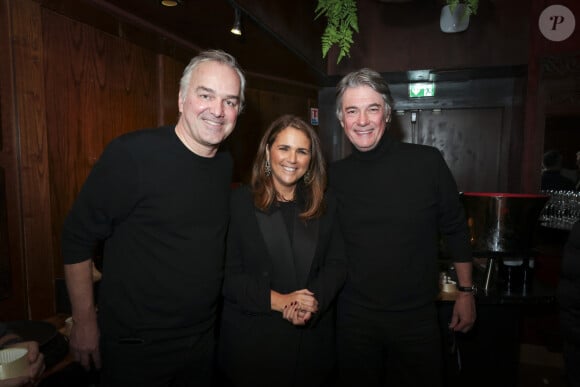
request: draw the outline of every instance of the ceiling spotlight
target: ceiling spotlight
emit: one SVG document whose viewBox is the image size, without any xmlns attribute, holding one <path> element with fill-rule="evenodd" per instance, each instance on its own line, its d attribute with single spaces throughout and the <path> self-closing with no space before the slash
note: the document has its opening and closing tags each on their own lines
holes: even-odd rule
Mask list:
<svg viewBox="0 0 580 387">
<path fill-rule="evenodd" d="M 178 5 L 182 2 L 178 0 L 162 0 L 161 3 L 164 6 L 169 7 L 173 7 Z"/>
<path fill-rule="evenodd" d="M 230 31 L 232 34 L 237 35 L 242 35 L 241 26 L 241 13 L 239 8 L 235 8 L 235 18 L 234 23 Z"/>
</svg>

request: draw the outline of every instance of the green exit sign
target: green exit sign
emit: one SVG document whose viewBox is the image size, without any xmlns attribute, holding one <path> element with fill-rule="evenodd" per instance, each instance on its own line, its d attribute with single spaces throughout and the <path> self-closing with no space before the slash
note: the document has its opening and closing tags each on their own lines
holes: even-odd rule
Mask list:
<svg viewBox="0 0 580 387">
<path fill-rule="evenodd" d="M 435 96 L 435 83 L 421 82 L 423 83 L 409 83 L 409 98 L 431 97 Z"/>
</svg>

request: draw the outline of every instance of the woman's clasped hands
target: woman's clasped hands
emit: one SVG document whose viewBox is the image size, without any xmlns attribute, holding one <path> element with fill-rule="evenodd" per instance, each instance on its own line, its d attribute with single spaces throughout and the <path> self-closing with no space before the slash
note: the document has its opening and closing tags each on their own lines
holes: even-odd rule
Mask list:
<svg viewBox="0 0 580 387">
<path fill-rule="evenodd" d="M 289 321 L 294 325 L 305 325 L 311 318 L 313 313 L 318 312 L 318 302 L 313 293 L 307 289 L 303 289 L 284 295 L 284 307 L 282 313 L 284 319 Z"/>
</svg>

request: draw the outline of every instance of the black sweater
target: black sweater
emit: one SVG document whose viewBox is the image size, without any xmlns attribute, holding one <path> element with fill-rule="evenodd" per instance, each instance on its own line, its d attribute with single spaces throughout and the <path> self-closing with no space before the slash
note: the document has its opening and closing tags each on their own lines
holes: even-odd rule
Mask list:
<svg viewBox="0 0 580 387">
<path fill-rule="evenodd" d="M 181 328 L 200 332 L 209 328 L 214 320 L 216 304 L 221 290 L 226 231 L 229 214 L 229 186 L 231 181 L 232 161 L 228 153 L 219 153 L 214 158 L 204 158 L 196 155 L 186 148 L 177 137 L 173 127 L 132 132 L 115 139 L 107 147 L 89 175 L 64 224 L 62 239 L 62 248 L 65 264 L 71 264 L 91 258 L 96 241 L 104 240 L 103 277 L 99 293 L 99 314 L 104 330 L 123 326 L 136 331 Z"/>
<path fill-rule="evenodd" d="M 456 185 L 451 173 L 439 151 L 432 147 L 398 142 L 389 137 L 387 132 L 375 149 L 364 153 L 354 149 L 350 156 L 332 164 L 329 172 L 330 184 L 339 199 L 339 217 L 347 248 L 348 270 L 347 281 L 340 299 L 368 308 L 393 311 L 422 306 L 434 301 L 438 290 L 437 260 L 439 252 L 439 236 L 443 237 L 450 254 L 455 262 L 470 262 L 472 258 L 469 244 L 467 223 Z"/>
</svg>

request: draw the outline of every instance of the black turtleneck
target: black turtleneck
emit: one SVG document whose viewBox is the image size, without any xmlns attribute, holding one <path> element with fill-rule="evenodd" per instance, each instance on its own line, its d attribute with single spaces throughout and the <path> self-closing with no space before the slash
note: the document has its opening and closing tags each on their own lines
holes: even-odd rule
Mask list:
<svg viewBox="0 0 580 387">
<path fill-rule="evenodd" d="M 341 296 L 345 300 L 371 309 L 390 310 L 403 310 L 425 305 L 433 301 L 438 291 L 437 259 L 439 251 L 439 235 L 443 236 L 450 254 L 456 262 L 468 262 L 472 260 L 468 237 L 468 229 L 456 184 L 451 173 L 439 151 L 434 147 L 397 142 L 386 133 L 375 149 L 365 152 L 356 150 L 348 157 L 332 164 L 329 173 L 329 183 L 339 199 L 339 216 L 347 247 L 348 267 L 347 283 Z"/>
</svg>

